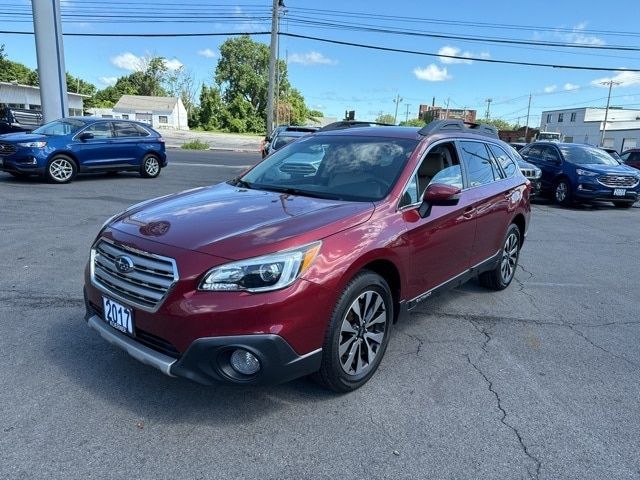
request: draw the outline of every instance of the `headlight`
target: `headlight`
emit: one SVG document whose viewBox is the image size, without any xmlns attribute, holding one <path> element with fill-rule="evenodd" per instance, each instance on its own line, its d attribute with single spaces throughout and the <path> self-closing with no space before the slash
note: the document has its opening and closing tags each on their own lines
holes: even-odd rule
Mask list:
<svg viewBox="0 0 640 480">
<path fill-rule="evenodd" d="M 534 177 L 535 179 L 539 179 L 542 175 L 542 173 L 541 169 L 537 168 L 535 168 L 534 171 Z"/>
<path fill-rule="evenodd" d="M 597 176 L 598 174 L 598 173 L 591 171 L 578 168 L 577 170 L 576 168 L 576 173 L 581 176 Z"/>
<path fill-rule="evenodd" d="M 315 242 L 310 244 L 294 249 L 226 264 L 209 270 L 200 284 L 199 290 L 210 291 L 236 291 L 263 292 L 281 289 L 290 285 L 305 272 L 309 269 L 320 249 L 321 242 Z"/>
<path fill-rule="evenodd" d="M 44 141 L 33 141 L 35 142 L 30 142 L 18 143 L 17 145 L 21 147 L 34 148 L 42 148 L 46 146 L 48 142 Z"/>
</svg>

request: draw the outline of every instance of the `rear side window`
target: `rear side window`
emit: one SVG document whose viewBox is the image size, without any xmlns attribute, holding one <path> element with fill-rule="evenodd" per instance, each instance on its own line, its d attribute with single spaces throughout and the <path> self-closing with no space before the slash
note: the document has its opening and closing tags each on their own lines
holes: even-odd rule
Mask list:
<svg viewBox="0 0 640 480">
<path fill-rule="evenodd" d="M 484 143 L 468 141 L 462 141 L 460 144 L 463 159 L 467 169 L 469 183 L 469 187 L 475 187 L 491 183 L 502 178 L 501 174 L 492 159 Z"/>
<path fill-rule="evenodd" d="M 511 177 L 517 172 L 518 168 L 514 161 L 510 158 L 508 154 L 500 147 L 495 145 L 488 145 L 491 151 L 501 166 L 506 175 L 507 179 Z"/>
</svg>

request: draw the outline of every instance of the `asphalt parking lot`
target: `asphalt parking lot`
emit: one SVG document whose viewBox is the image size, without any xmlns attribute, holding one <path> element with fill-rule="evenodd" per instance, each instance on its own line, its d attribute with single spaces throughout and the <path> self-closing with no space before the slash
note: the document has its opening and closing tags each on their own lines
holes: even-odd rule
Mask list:
<svg viewBox="0 0 640 480">
<path fill-rule="evenodd" d="M 397 325 L 386 356 L 373 380 L 350 395 L 334 395 L 305 379 L 269 388 L 207 387 L 164 376 L 103 341 L 83 322 L 82 273 L 92 239 L 105 219 L 133 203 L 150 197 L 225 180 L 259 159 L 253 154 L 171 151 L 169 167 L 156 180 L 145 180 L 134 174 L 81 176 L 72 184 L 59 186 L 0 174 L 0 254 L 2 269 L 0 280 L 0 429 L 0 478 L 123 479 L 204 478 L 317 479 L 640 479 L 640 204 L 623 211 L 606 204 L 564 210 L 543 202 L 536 204 L 515 282 L 504 293 L 486 292 L 474 282 L 423 303 L 408 321 Z"/>
</svg>

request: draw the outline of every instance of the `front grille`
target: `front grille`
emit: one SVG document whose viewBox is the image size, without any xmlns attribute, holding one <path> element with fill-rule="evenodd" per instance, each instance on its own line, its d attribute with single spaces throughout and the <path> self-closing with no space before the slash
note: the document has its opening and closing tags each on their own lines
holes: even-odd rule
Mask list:
<svg viewBox="0 0 640 480">
<path fill-rule="evenodd" d="M 104 239 L 100 239 L 92 251 L 92 279 L 96 285 L 115 297 L 136 306 L 148 311 L 155 311 L 160 305 L 169 290 L 178 279 L 178 273 L 174 260 L 113 243 Z M 123 273 L 116 268 L 116 260 L 123 256 L 129 258 L 133 264 L 133 270 L 127 273 Z"/>
<path fill-rule="evenodd" d="M 150 348 L 173 358 L 180 358 L 181 354 L 173 344 L 172 344 L 167 340 L 135 327 L 135 339 L 140 343 Z M 103 307 L 90 302 L 90 306 L 104 321 L 104 314 Z"/>
<path fill-rule="evenodd" d="M 638 185 L 639 181 L 636 177 L 628 175 L 602 175 L 597 178 L 599 183 L 607 187 L 614 188 L 632 188 Z"/>
<path fill-rule="evenodd" d="M 16 146 L 12 144 L 4 142 L 0 142 L 0 155 L 10 155 L 16 152 Z"/>
<path fill-rule="evenodd" d="M 532 169 L 522 168 L 520 170 L 525 177 L 529 179 L 534 179 L 538 178 L 536 171 Z"/>
</svg>

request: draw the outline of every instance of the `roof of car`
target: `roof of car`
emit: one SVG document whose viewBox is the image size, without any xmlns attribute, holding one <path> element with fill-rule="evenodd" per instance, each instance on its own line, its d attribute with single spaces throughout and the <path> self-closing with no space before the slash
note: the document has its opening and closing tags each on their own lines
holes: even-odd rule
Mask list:
<svg viewBox="0 0 640 480">
<path fill-rule="evenodd" d="M 365 127 L 355 127 L 324 131 L 319 131 L 314 135 L 333 136 L 361 136 L 402 138 L 417 139 L 421 137 L 418 135 L 419 127 L 380 126 L 367 126 Z"/>
</svg>

